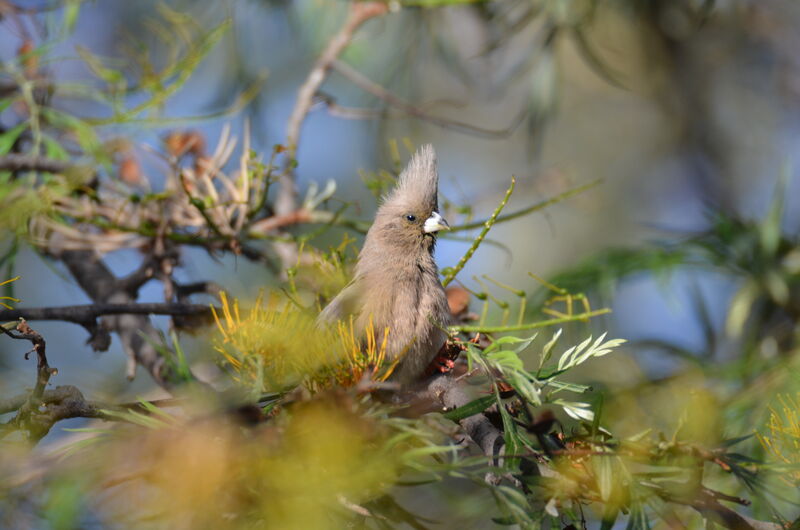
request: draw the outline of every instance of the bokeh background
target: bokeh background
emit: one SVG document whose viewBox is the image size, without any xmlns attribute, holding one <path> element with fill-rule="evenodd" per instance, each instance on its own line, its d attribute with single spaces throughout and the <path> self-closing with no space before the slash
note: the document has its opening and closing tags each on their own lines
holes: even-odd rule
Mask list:
<svg viewBox="0 0 800 530">
<path fill-rule="evenodd" d="M 599 179 L 599 184 L 540 213 L 496 226 L 489 237 L 498 244 L 482 246 L 458 278 L 471 289 L 482 289 L 472 276 L 485 274 L 534 294 L 541 286 L 527 272 L 550 279 L 612 248 L 636 249 L 656 241 L 676 241 L 709 228 L 713 211 L 756 220 L 766 217 L 780 180 L 785 181 L 783 231 L 795 236 L 800 218 L 796 156 L 800 149 L 800 5 L 790 0 L 508 0 L 462 4 L 423 0 L 365 24 L 342 57 L 344 62 L 441 123 L 408 116 L 333 71 L 321 89 L 339 105 L 375 111 L 371 119 L 350 119 L 334 115 L 320 102 L 304 123 L 297 158 L 298 187 L 334 180 L 338 186 L 335 200 L 351 202 L 351 215 L 369 220 L 376 202 L 363 183 L 369 172 L 391 167 L 390 142 L 419 144 L 432 143 L 438 151 L 442 197 L 454 204 L 469 204 L 476 219 L 493 211 L 513 175 L 518 181 L 508 212 Z M 55 79 L 84 81 L 89 66 L 77 58 L 77 46 L 125 65 L 131 49 L 146 49 L 155 65 L 170 59 L 159 16 L 178 12 L 206 29 L 230 19 L 231 27 L 181 91 L 166 101 L 160 116 L 108 127 L 103 134 L 131 136 L 154 188 L 159 185 L 159 161 L 140 145 L 156 146 L 171 129 L 196 129 L 213 147 L 226 123 L 239 138 L 249 126 L 254 150 L 266 153 L 286 139 L 287 121 L 300 87 L 316 58 L 345 19 L 347 3 L 328 0 L 268 1 L 107 1 L 84 4 L 72 34 L 53 43 L 56 60 L 45 65 Z M 644 380 L 667 378 L 691 362 L 653 346 L 654 341 L 672 342 L 691 352 L 704 349 L 708 325 L 722 336 L 732 299 L 744 280 L 714 267 L 678 267 L 661 273 L 643 270 L 591 290 L 592 307 L 609 306 L 614 312 L 592 322 L 595 328 L 632 341 L 625 352 L 578 376 L 605 387 L 627 387 Z M 109 352 L 94 355 L 85 344 L 85 330 L 71 324 L 46 322 L 36 328 L 52 342 L 51 363 L 59 367 L 58 383 L 78 384 L 89 397 L 122 399 L 159 394 L 145 373 L 130 383 L 124 377 L 125 357 L 116 341 Z M 87 303 L 88 299 L 59 268 L 27 248 L 17 258 L 15 292 L 27 307 Z M 242 258 L 212 259 L 200 250 L 184 256 L 184 280 L 213 279 L 234 295 L 246 297 L 276 281 L 271 272 Z M 7 395 L 28 387 L 32 361 L 23 361 L 24 345 L 1 341 L 0 388 Z M 8 16 L 0 24 L 0 53 L 4 61 L 15 58 L 24 31 Z M 470 244 L 444 236 L 436 249 L 439 266 L 453 265 Z M 107 109 L 87 100 L 55 94 L 55 104 L 87 116 L 102 116 Z M 118 275 L 134 269 L 138 254 L 127 250 L 107 257 Z M 241 109 L 224 113 L 255 83 L 259 92 Z M 202 363 L 210 350 L 202 338 L 186 348 Z M 153 282 L 142 291 L 141 301 L 161 301 L 161 288 Z M 42 14 L 40 32 L 56 26 L 60 12 Z M 722 357 L 736 355 L 736 340 L 720 345 Z M 698 295 L 704 302 L 710 319 L 703 321 L 696 312 Z M 80 426 L 84 420 L 72 420 L 63 426 Z M 451 217 L 465 218 L 451 207 Z"/>
<path fill-rule="evenodd" d="M 332 179 L 360 217 L 368 219 L 375 206 L 359 175 L 389 165 L 389 141 L 407 138 L 416 144 L 433 142 L 439 154 L 443 197 L 472 206 L 478 218 L 491 212 L 514 174 L 519 181 L 508 210 L 548 198 L 580 184 L 602 178 L 601 185 L 537 215 L 496 227 L 491 236 L 504 247 L 483 247 L 460 276 L 468 286 L 473 275 L 486 274 L 531 291 L 539 286 L 526 273 L 548 276 L 600 250 L 678 236 L 707 227 L 709 208 L 720 207 L 755 219 L 765 215 L 779 174 L 788 174 L 786 229 L 798 225 L 796 163 L 800 86 L 796 26 L 800 10 L 792 1 L 687 2 L 634 2 L 506 2 L 403 11 L 369 22 L 347 50 L 344 59 L 371 79 L 434 116 L 506 133 L 487 138 L 432 124 L 392 111 L 393 116 L 361 121 L 336 117 L 319 104 L 305 123 L 298 155 L 299 187 Z M 192 16 L 200 26 L 211 27 L 230 17 L 233 26 L 183 89 L 164 106 L 164 118 L 119 130 L 153 146 L 166 131 L 179 127 L 198 129 L 212 147 L 225 123 L 241 138 L 246 119 L 253 131 L 253 148 L 266 152 L 285 139 L 287 121 L 299 88 L 323 46 L 342 23 L 347 6 L 337 1 L 264 2 L 243 0 L 234 2 L 166 2 L 170 9 Z M 697 346 L 701 334 L 687 306 L 687 288 L 698 284 L 721 321 L 735 284 L 706 271 L 693 271 L 660 280 L 645 274 L 628 279 L 607 302 L 615 311 L 605 324 L 615 335 L 631 338 L 659 337 Z M 46 66 L 59 78 L 85 79 L 87 66 L 75 56 L 77 45 L 123 61 L 134 42 L 145 45 L 156 63 L 167 48 L 158 35 L 156 2 L 105 1 L 84 9 L 71 36 L 55 44 L 62 59 Z M 22 277 L 15 287 L 28 307 L 86 302 L 85 294 L 28 250 L 18 258 Z M 93 371 L 81 370 L 87 384 L 103 388 L 106 373 L 120 373 L 124 360 L 118 349 L 95 357 L 83 345 L 84 331 L 72 325 L 43 323 L 43 333 L 59 335 L 60 365 L 93 363 Z M 197 279 L 214 277 L 235 294 L 270 285 L 269 273 L 242 260 L 215 262 L 198 251 L 186 260 L 186 275 Z M 322 89 L 341 105 L 387 109 L 385 104 L 334 72 Z M 263 77 L 259 92 L 242 113 L 194 122 L 188 118 L 224 111 L 241 92 Z M 20 42 L 19 28 L 6 19 L 0 40 L 5 60 L 13 59 Z M 454 264 L 469 244 L 443 239 L 436 253 L 441 266 Z M 110 259 L 117 273 L 133 269 L 136 256 L 123 253 Z M 59 103 L 89 115 L 104 111 L 85 101 L 65 99 Z M 25 368 L 18 355 L 4 355 L 5 374 Z M 161 292 L 154 283 L 142 293 L 146 300 L 159 300 Z M 3 386 L 25 386 L 13 376 L 3 378 Z M 514 125 L 521 112 L 526 115 L 513 132 L 503 131 Z M 158 180 L 158 166 L 151 158 L 152 178 Z M 652 354 L 648 362 L 667 365 Z"/>
</svg>

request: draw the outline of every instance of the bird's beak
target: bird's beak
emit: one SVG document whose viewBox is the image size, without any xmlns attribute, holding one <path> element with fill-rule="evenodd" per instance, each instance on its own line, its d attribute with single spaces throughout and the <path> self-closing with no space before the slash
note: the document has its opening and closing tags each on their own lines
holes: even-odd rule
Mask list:
<svg viewBox="0 0 800 530">
<path fill-rule="evenodd" d="M 434 211 L 431 216 L 425 222 L 423 226 L 424 233 L 434 233 L 440 230 L 449 230 L 450 227 L 446 220 L 437 212 Z"/>
</svg>

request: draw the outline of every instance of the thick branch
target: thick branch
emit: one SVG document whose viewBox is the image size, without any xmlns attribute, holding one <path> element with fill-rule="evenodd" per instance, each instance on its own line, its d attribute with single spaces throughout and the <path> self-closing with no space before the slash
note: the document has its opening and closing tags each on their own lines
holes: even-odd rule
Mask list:
<svg viewBox="0 0 800 530">
<path fill-rule="evenodd" d="M 9 321 L 21 318 L 28 320 L 57 320 L 83 324 L 88 320 L 94 319 L 106 315 L 166 315 L 186 317 L 211 316 L 210 306 L 201 304 L 177 303 L 125 303 L 119 304 L 103 303 L 54 307 L 4 309 L 0 311 L 0 321 Z"/>
<path fill-rule="evenodd" d="M 178 303 L 146 303 L 108 304 L 104 303 L 55 307 L 33 308 L 19 308 L 7 310 L 0 309 L 0 321 L 9 321 L 21 318 L 28 320 L 52 320 L 69 322 L 83 326 L 90 334 L 88 341 L 94 351 L 106 351 L 110 345 L 111 339 L 108 329 L 96 320 L 101 316 L 114 315 L 168 315 L 173 317 L 174 324 L 180 328 L 195 328 L 212 322 L 212 314 L 210 306 L 180 302 Z M 184 301 L 191 293 L 206 292 L 209 288 L 207 282 L 178 287 L 178 299 Z M 124 286 L 120 291 L 129 292 Z"/>
<path fill-rule="evenodd" d="M 19 409 L 18 415 L 8 423 L 6 431 L 9 432 L 21 426 L 21 419 L 25 413 L 24 428 L 28 430 L 31 440 L 35 442 L 47 435 L 55 423 L 65 419 L 76 418 L 92 418 L 109 419 L 101 410 L 115 408 L 101 405 L 87 401 L 77 387 L 70 385 L 67 385 L 44 391 L 39 400 L 35 409 L 30 409 L 27 405 L 27 396 L 21 395 L 0 401 L 0 414 L 10 412 Z"/>
<path fill-rule="evenodd" d="M 0 170 L 13 171 L 40 171 L 52 173 L 64 173 L 77 167 L 73 163 L 66 161 L 52 159 L 44 157 L 19 154 L 11 154 L 0 156 Z"/>
<path fill-rule="evenodd" d="M 480 447 L 484 454 L 494 459 L 500 454 L 504 440 L 503 433 L 493 425 L 489 419 L 483 414 L 476 414 L 460 421 L 459 423 L 469 437 Z M 466 393 L 461 385 L 455 378 L 448 375 L 439 375 L 433 377 L 429 382 L 426 389 L 431 398 L 441 405 L 444 409 L 451 410 L 467 404 L 474 398 Z"/>
<path fill-rule="evenodd" d="M 25 393 L 0 400 L 0 414 L 4 414 L 15 411 L 22 407 L 28 399 L 29 394 Z M 47 390 L 42 395 L 41 401 L 46 404 L 60 401 L 71 395 L 72 391 L 70 386 L 59 386 L 55 389 Z"/>
</svg>

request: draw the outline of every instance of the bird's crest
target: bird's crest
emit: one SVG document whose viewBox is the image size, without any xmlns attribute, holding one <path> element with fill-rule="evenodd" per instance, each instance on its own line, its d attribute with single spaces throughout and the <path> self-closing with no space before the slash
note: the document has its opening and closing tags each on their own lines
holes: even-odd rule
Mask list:
<svg viewBox="0 0 800 530">
<path fill-rule="evenodd" d="M 432 211 L 438 209 L 438 177 L 436 155 L 432 145 L 428 144 L 419 148 L 412 157 L 409 163 L 398 179 L 398 183 L 395 189 L 387 198 L 387 202 L 401 199 L 414 205 L 429 206 Z"/>
</svg>

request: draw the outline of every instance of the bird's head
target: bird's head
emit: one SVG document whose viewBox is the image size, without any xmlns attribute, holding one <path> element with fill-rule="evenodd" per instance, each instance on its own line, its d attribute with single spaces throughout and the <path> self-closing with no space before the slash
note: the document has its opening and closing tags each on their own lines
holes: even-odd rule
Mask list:
<svg viewBox="0 0 800 530">
<path fill-rule="evenodd" d="M 416 152 L 406 168 L 401 174 L 395 188 L 384 200 L 377 212 L 375 222 L 368 237 L 372 236 L 402 252 L 409 251 L 421 247 L 429 250 L 434 245 L 436 232 L 450 227 L 438 211 L 438 177 L 435 152 L 431 145 L 425 145 Z"/>
</svg>

